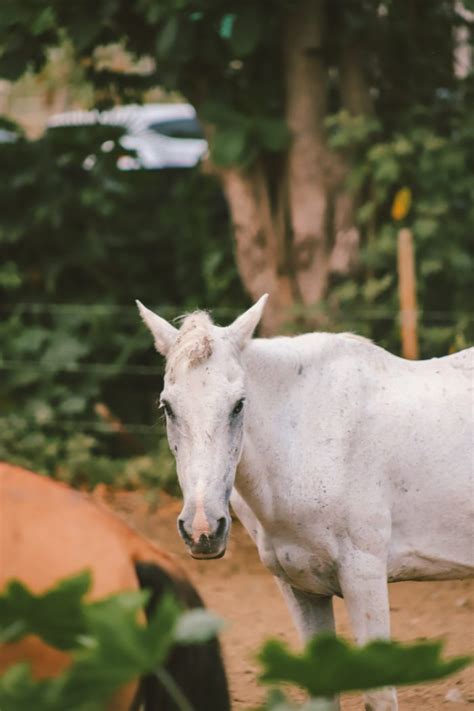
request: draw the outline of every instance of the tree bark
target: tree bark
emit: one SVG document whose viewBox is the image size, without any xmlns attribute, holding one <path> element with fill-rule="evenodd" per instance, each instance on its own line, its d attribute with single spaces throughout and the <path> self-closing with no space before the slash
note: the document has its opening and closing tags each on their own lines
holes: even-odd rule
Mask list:
<svg viewBox="0 0 474 711">
<path fill-rule="evenodd" d="M 345 275 L 350 273 L 357 267 L 360 236 L 356 223 L 357 196 L 345 189 L 344 184 L 350 169 L 352 155 L 348 152 L 344 157 L 340 157 L 341 162 L 339 180 L 339 186 L 335 202 L 334 227 L 334 242 L 330 262 L 330 269 L 332 273 Z M 362 115 L 371 115 L 373 111 L 373 105 L 369 87 L 363 68 L 363 47 L 360 41 L 342 46 L 339 61 L 339 82 L 342 106 L 353 116 Z"/>
<path fill-rule="evenodd" d="M 325 0 L 300 0 L 291 9 L 287 18 L 284 46 L 286 105 L 285 117 L 291 133 L 291 141 L 276 198 L 276 206 L 270 204 L 267 176 L 262 162 L 258 162 L 246 171 L 236 167 L 219 171 L 229 206 L 234 229 L 237 265 L 246 290 L 255 301 L 264 292 L 271 293 L 263 324 L 265 334 L 278 333 L 291 318 L 291 308 L 297 305 L 308 307 L 316 304 L 327 296 L 332 274 L 347 275 L 356 268 L 359 248 L 359 232 L 356 226 L 356 197 L 348 192 L 345 185 L 351 161 L 350 153 L 343 155 L 330 149 L 327 142 L 326 131 L 328 68 L 325 61 L 324 42 L 327 18 Z M 339 60 L 339 73 L 341 104 L 353 115 L 370 114 L 372 110 L 370 91 L 364 76 L 362 47 L 355 43 L 343 48 Z"/>
<path fill-rule="evenodd" d="M 288 309 L 294 304 L 288 277 L 279 273 L 280 252 L 279 247 L 280 242 L 275 227 L 270 208 L 266 180 L 259 163 L 249 173 L 237 168 L 222 170 L 220 174 L 224 190 L 230 209 L 235 241 L 237 266 L 245 288 L 254 301 L 265 293 L 270 293 L 270 298 L 262 320 L 262 332 L 266 335 L 277 333 L 282 327 L 287 317 Z"/>
<path fill-rule="evenodd" d="M 326 233 L 328 198 L 325 182 L 325 173 L 327 161 L 324 124 L 327 105 L 327 71 L 323 57 L 324 5 L 323 0 L 300 0 L 288 17 L 285 52 L 286 66 L 286 120 L 292 135 L 292 142 L 288 152 L 288 199 L 292 237 L 292 267 L 300 301 L 307 306 L 319 301 L 324 295 L 327 287 L 328 267 L 328 255 Z"/>
</svg>

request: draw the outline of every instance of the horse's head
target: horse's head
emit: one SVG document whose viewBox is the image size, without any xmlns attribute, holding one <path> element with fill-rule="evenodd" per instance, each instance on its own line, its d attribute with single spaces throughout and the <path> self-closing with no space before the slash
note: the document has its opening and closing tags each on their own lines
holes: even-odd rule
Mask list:
<svg viewBox="0 0 474 711">
<path fill-rule="evenodd" d="M 207 313 L 197 312 L 186 317 L 179 330 L 138 302 L 140 314 L 153 335 L 157 350 L 167 358 L 163 390 L 160 397 L 160 404 L 165 412 L 169 445 L 176 458 L 178 478 L 184 496 L 184 505 L 178 521 L 178 530 L 194 558 L 216 558 L 224 555 L 230 524 L 229 501 L 242 448 L 246 398 L 244 375 L 240 362 L 240 354 L 252 335 L 261 317 L 267 296 L 266 295 L 225 329 L 214 325 Z"/>
</svg>

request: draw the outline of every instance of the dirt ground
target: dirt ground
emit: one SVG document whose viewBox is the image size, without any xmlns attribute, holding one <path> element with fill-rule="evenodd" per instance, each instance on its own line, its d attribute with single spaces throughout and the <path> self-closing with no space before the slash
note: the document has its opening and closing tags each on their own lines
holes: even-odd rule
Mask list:
<svg viewBox="0 0 474 711">
<path fill-rule="evenodd" d="M 151 506 L 143 494 L 138 492 L 117 492 L 106 495 L 106 500 L 128 523 L 181 558 L 208 607 L 229 622 L 222 635 L 224 655 L 229 677 L 234 711 L 256 707 L 264 696 L 266 690 L 257 684 L 258 667 L 254 653 L 268 636 L 278 637 L 297 648 L 298 640 L 287 610 L 272 577 L 261 564 L 254 545 L 240 524 L 234 521 L 230 543 L 224 559 L 210 561 L 195 561 L 188 556 L 176 530 L 176 519 L 181 507 L 181 502 L 161 494 L 156 505 Z M 471 580 L 427 583 L 402 583 L 391 585 L 390 595 L 393 637 L 404 641 L 439 638 L 445 640 L 445 655 L 472 653 L 474 640 L 474 585 Z M 399 690 L 400 711 L 443 710 L 460 708 L 474 703 L 474 667 L 442 681 Z M 336 599 L 337 632 L 349 637 L 350 633 L 343 602 Z M 343 697 L 342 709 L 346 711 L 363 708 L 361 697 L 355 694 Z"/>
</svg>

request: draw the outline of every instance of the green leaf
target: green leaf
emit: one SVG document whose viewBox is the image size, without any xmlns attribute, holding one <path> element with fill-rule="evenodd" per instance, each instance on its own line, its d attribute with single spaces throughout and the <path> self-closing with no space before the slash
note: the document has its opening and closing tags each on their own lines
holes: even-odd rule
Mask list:
<svg viewBox="0 0 474 711">
<path fill-rule="evenodd" d="M 68 415 L 76 415 L 83 412 L 87 405 L 87 400 L 85 397 L 78 395 L 73 395 L 66 398 L 62 401 L 58 407 L 58 412 Z"/>
<path fill-rule="evenodd" d="M 233 50 L 238 57 L 245 57 L 252 53 L 256 48 L 260 39 L 261 33 L 261 15 L 258 4 L 254 3 L 243 8 L 239 11 L 232 26 L 232 33 L 230 39 L 230 43 Z"/>
<path fill-rule="evenodd" d="M 430 276 L 441 272 L 443 268 L 443 264 L 442 260 L 434 258 L 426 258 L 421 261 L 420 268 L 420 272 L 423 277 Z"/>
<path fill-rule="evenodd" d="M 308 700 L 302 705 L 296 705 L 288 700 L 288 698 L 278 689 L 273 689 L 269 692 L 266 704 L 258 711 L 333 711 L 334 707 L 334 704 L 332 700 L 320 699 L 312 699 Z"/>
<path fill-rule="evenodd" d="M 390 274 L 386 274 L 380 278 L 368 278 L 363 286 L 362 291 L 364 297 L 366 301 L 371 302 L 375 301 L 378 297 L 389 289 L 393 282 L 393 276 Z"/>
<path fill-rule="evenodd" d="M 68 650 L 78 646 L 78 637 L 86 631 L 82 607 L 82 601 L 91 584 L 91 573 L 83 572 L 62 582 L 42 595 L 33 595 L 20 581 L 11 581 L 4 592 L 0 596 L 0 642 L 6 643 L 16 641 L 29 634 L 37 635 L 47 643 L 62 650 Z"/>
<path fill-rule="evenodd" d="M 266 149 L 276 152 L 281 151 L 288 146 L 290 139 L 290 132 L 284 120 L 275 118 L 259 118 L 256 122 L 257 133 L 261 143 Z"/>
<path fill-rule="evenodd" d="M 367 202 L 360 207 L 357 214 L 357 217 L 360 224 L 365 225 L 370 222 L 373 218 L 376 212 L 377 206 L 374 200 L 369 202 Z"/>
<path fill-rule="evenodd" d="M 415 220 L 413 227 L 414 232 L 416 236 L 422 239 L 429 238 L 435 234 L 437 230 L 438 224 L 436 220 L 427 217 Z"/>
<path fill-rule="evenodd" d="M 7 289 L 18 289 L 23 284 L 23 277 L 19 268 L 18 265 L 10 261 L 9 261 L 0 266 L 0 288 Z"/>
<path fill-rule="evenodd" d="M 183 613 L 178 620 L 174 634 L 175 641 L 182 644 L 205 642 L 215 637 L 224 624 L 222 620 L 213 613 L 203 608 L 198 608 Z"/>
<path fill-rule="evenodd" d="M 35 711 L 60 711 L 60 709 L 51 702 L 46 702 L 44 697 L 49 684 L 48 682 L 34 682 L 29 665 L 25 663 L 21 663 L 8 668 L 0 679 L 0 706 L 3 711 L 30 711 L 30 709 L 35 709 Z"/>
<path fill-rule="evenodd" d="M 158 664 L 163 663 L 167 656 L 170 650 L 174 640 L 174 631 L 182 608 L 172 595 L 164 595 L 148 624 L 145 633 L 146 643 L 149 649 L 150 657 L 152 660 L 152 668 Z"/>
<path fill-rule="evenodd" d="M 85 355 L 88 351 L 88 344 L 79 340 L 79 339 L 62 333 L 49 346 L 42 357 L 40 361 L 52 369 L 69 368 L 77 363 L 79 359 Z"/>
<path fill-rule="evenodd" d="M 167 21 L 158 36 L 156 43 L 156 52 L 159 57 L 164 58 L 170 54 L 178 38 L 179 24 L 177 16 L 173 15 Z"/>
<path fill-rule="evenodd" d="M 115 690 L 133 679 L 156 670 L 164 663 L 174 642 L 174 632 L 181 608 L 172 596 L 164 596 L 146 626 L 139 622 L 138 615 L 148 597 L 147 591 L 121 593 L 93 603 L 83 603 L 81 600 L 90 582 L 90 577 L 83 574 L 63 582 L 41 596 L 34 596 L 21 584 L 13 582 L 1 599 L 0 616 L 3 641 L 14 641 L 24 634 L 37 634 L 46 642 L 61 649 L 72 649 L 73 662 L 66 671 L 54 678 L 37 681 L 33 680 L 27 665 L 16 665 L 0 678 L 0 708 L 4 711 L 102 711 L 105 702 Z"/>
<path fill-rule="evenodd" d="M 294 654 L 281 642 L 275 640 L 265 643 L 259 657 L 265 669 L 260 679 L 266 683 L 291 682 L 306 690 L 313 696 L 329 697 L 342 692 L 418 683 L 441 678 L 462 668 L 472 660 L 468 657 L 460 657 L 445 661 L 440 659 L 441 642 L 422 642 L 409 645 L 396 642 L 380 640 L 372 642 L 363 647 L 357 647 L 331 634 L 323 634 L 314 638 L 309 642 L 301 655 Z"/>
<path fill-rule="evenodd" d="M 51 7 L 47 7 L 42 10 L 38 14 L 33 21 L 31 25 L 31 30 L 33 35 L 40 35 L 47 31 L 55 26 L 55 18 L 53 9 Z"/>
<path fill-rule="evenodd" d="M 246 128 L 241 126 L 231 126 L 217 129 L 212 139 L 211 146 L 211 152 L 212 160 L 218 165 L 227 166 L 242 163 L 248 150 L 247 141 L 247 133 Z"/>
<path fill-rule="evenodd" d="M 350 302 L 354 300 L 358 294 L 359 290 L 358 285 L 354 281 L 347 279 L 343 283 L 339 285 L 334 288 L 334 293 L 337 298 L 338 302 L 343 303 Z"/>
<path fill-rule="evenodd" d="M 44 328 L 36 326 L 31 327 L 26 329 L 13 339 L 13 345 L 16 352 L 21 353 L 34 353 L 40 350 L 50 334 L 48 330 Z"/>
<path fill-rule="evenodd" d="M 385 183 L 392 184 L 398 180 L 400 173 L 400 165 L 393 157 L 385 156 L 377 165 L 374 172 L 374 176 L 376 180 Z"/>
</svg>

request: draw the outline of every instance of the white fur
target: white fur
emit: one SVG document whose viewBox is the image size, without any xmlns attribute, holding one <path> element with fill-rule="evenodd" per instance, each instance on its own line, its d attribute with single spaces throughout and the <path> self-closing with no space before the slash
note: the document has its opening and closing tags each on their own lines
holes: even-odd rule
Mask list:
<svg viewBox="0 0 474 711">
<path fill-rule="evenodd" d="M 184 496 L 183 517 L 196 515 L 196 494 L 200 516 L 210 523 L 227 514 L 230 489 L 234 508 L 256 543 L 263 562 L 276 577 L 304 639 L 333 625 L 331 596 L 343 595 L 358 643 L 390 635 L 387 581 L 447 579 L 473 575 L 472 400 L 472 373 L 474 349 L 439 359 L 415 363 L 399 358 L 368 342 L 345 335 L 318 333 L 295 337 L 249 340 L 264 305 L 260 302 L 226 329 L 209 324 L 212 354 L 196 365 L 183 363 L 174 372 L 173 383 L 166 377 L 163 395 L 172 405 L 177 418 L 167 426 L 170 445 L 176 451 L 178 475 Z M 395 690 L 387 689 L 367 694 L 366 701 L 374 711 L 393 711 L 397 706 Z M 235 402 L 245 394 L 244 412 L 238 423 L 229 416 Z"/>
</svg>

